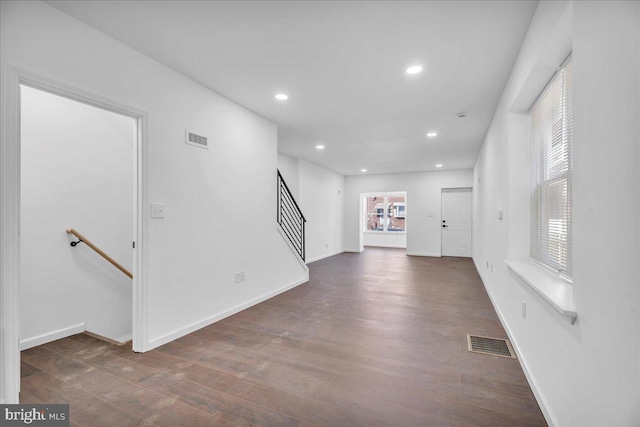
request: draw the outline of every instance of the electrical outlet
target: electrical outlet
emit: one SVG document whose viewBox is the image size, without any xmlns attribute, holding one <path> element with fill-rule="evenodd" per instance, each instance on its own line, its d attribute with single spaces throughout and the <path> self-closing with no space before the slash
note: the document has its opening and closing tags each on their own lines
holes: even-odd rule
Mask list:
<svg viewBox="0 0 640 427">
<path fill-rule="evenodd" d="M 486 268 L 489 269 L 489 262 L 487 259 L 486 264 Z"/>
<path fill-rule="evenodd" d="M 328 243 L 325 243 L 325 249 L 328 249 L 329 246 Z"/>
<path fill-rule="evenodd" d="M 525 320 L 526 318 L 526 301 L 524 300 L 522 300 L 522 309 L 521 307 L 522 312 L 522 316 Z"/>
<path fill-rule="evenodd" d="M 151 203 L 151 218 L 165 218 L 165 204 L 163 203 Z"/>
<path fill-rule="evenodd" d="M 246 272 L 244 271 L 242 271 L 238 274 L 240 274 L 240 282 L 244 282 L 246 279 Z"/>
<path fill-rule="evenodd" d="M 490 271 L 491 269 L 491 273 L 493 273 L 493 264 L 491 264 Z"/>
</svg>

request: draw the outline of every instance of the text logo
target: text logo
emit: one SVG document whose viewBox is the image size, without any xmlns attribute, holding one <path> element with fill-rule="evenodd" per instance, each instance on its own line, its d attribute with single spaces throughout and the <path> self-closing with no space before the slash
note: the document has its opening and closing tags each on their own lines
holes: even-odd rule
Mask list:
<svg viewBox="0 0 640 427">
<path fill-rule="evenodd" d="M 22 404 L 20 405 L 0 405 L 0 427 L 26 426 L 49 427 L 69 427 L 69 404 L 53 404 L 49 405 L 43 404 Z"/>
</svg>

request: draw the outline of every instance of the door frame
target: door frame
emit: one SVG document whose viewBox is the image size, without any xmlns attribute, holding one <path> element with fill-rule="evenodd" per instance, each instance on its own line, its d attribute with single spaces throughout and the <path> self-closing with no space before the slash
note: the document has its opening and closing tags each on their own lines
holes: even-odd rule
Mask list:
<svg viewBox="0 0 640 427">
<path fill-rule="evenodd" d="M 2 89 L 3 97 L 0 115 L 0 123 L 2 130 L 0 137 L 0 358 L 0 404 L 18 403 L 20 386 L 20 329 L 19 310 L 20 256 L 20 110 L 20 84 L 136 119 L 137 129 L 134 195 L 134 232 L 132 237 L 136 243 L 133 254 L 133 296 L 132 339 L 133 351 L 144 352 L 149 348 L 148 248 L 149 204 L 148 178 L 149 168 L 148 129 L 149 117 L 145 110 L 118 102 L 112 99 L 68 85 L 8 64 L 2 64 Z"/>
<path fill-rule="evenodd" d="M 442 197 L 445 192 L 449 192 L 459 190 L 468 190 L 471 195 L 470 200 L 471 205 L 470 208 L 470 233 L 471 255 L 468 257 L 473 258 L 473 187 L 453 187 L 451 188 L 441 188 L 440 203 L 440 221 L 439 225 L 440 231 L 440 240 L 441 246 L 440 253 L 444 258 L 443 251 L 444 246 L 443 243 L 443 229 L 442 225 L 443 209 Z"/>
</svg>

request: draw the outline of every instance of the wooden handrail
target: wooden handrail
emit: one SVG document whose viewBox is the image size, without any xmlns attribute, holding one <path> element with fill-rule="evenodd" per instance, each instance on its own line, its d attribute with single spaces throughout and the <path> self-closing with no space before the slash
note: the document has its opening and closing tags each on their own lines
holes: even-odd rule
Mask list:
<svg viewBox="0 0 640 427">
<path fill-rule="evenodd" d="M 66 230 L 66 232 L 75 236 L 92 249 L 113 265 L 125 274 L 130 278 L 134 278 L 131 272 L 130 272 L 108 255 L 79 233 L 75 229 L 71 228 Z"/>
</svg>

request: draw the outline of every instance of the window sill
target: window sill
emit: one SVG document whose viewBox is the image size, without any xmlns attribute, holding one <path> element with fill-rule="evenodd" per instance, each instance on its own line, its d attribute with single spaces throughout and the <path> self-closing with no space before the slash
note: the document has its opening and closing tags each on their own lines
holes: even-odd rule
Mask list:
<svg viewBox="0 0 640 427">
<path fill-rule="evenodd" d="M 382 234 L 401 235 L 405 235 L 406 233 L 406 231 L 403 232 L 399 231 L 379 231 L 369 230 L 365 230 L 364 233 L 369 234 Z"/>
<path fill-rule="evenodd" d="M 551 272 L 545 270 L 531 261 L 521 260 L 504 260 L 510 270 L 520 278 L 541 296 L 547 302 L 567 320 L 570 324 L 574 323 L 577 317 L 577 312 L 574 306 L 573 293 L 573 286 L 563 279 Z"/>
</svg>

